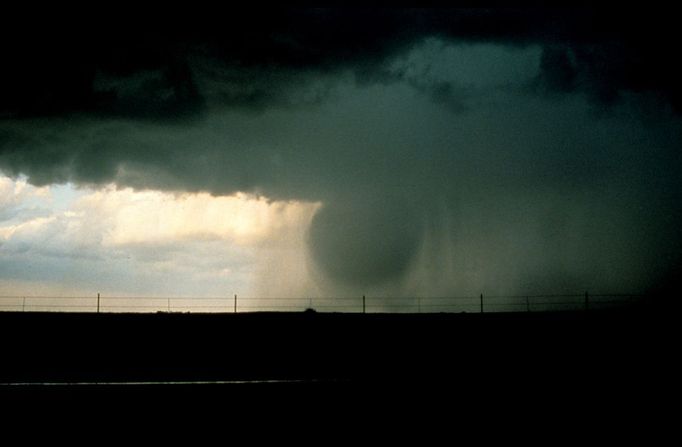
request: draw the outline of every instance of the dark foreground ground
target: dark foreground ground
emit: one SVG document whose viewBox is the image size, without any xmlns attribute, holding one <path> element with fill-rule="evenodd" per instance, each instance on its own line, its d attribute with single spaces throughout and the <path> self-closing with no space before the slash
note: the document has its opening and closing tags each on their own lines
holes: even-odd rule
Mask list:
<svg viewBox="0 0 682 447">
<path fill-rule="evenodd" d="M 324 417 L 326 411 L 350 407 L 363 424 L 361 413 L 399 409 L 412 415 L 440 409 L 437 413 L 478 415 L 484 420 L 492 415 L 525 419 L 525 423 L 535 424 L 534 417 L 570 419 L 569 426 L 579 426 L 615 415 L 619 421 L 633 421 L 664 408 L 667 401 L 676 400 L 678 355 L 675 316 L 636 308 L 614 311 L 513 314 L 453 314 L 415 315 L 284 313 L 206 315 L 188 314 L 123 314 L 0 313 L 0 338 L 2 345 L 0 399 L 10 398 L 32 409 L 36 398 L 48 401 L 51 412 L 65 404 L 90 409 L 124 407 L 126 412 L 171 411 L 213 407 L 255 415 L 290 414 L 301 404 L 317 417 Z"/>
</svg>

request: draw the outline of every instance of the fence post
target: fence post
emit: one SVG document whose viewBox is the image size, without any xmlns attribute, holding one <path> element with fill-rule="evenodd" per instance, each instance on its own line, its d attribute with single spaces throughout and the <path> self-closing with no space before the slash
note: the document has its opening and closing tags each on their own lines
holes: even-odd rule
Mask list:
<svg viewBox="0 0 682 447">
<path fill-rule="evenodd" d="M 363 314 L 367 313 L 366 312 L 366 299 L 365 295 L 363 295 L 362 300 Z"/>
<path fill-rule="evenodd" d="M 237 296 L 235 293 L 234 298 L 234 313 L 237 313 Z"/>
<path fill-rule="evenodd" d="M 589 295 L 588 291 L 585 291 L 585 300 L 584 305 L 585 311 L 588 311 L 589 309 Z"/>
<path fill-rule="evenodd" d="M 98 293 L 97 296 L 97 313 L 100 313 L 100 293 Z"/>
<path fill-rule="evenodd" d="M 480 294 L 480 313 L 484 313 L 483 298 L 483 294 Z"/>
</svg>

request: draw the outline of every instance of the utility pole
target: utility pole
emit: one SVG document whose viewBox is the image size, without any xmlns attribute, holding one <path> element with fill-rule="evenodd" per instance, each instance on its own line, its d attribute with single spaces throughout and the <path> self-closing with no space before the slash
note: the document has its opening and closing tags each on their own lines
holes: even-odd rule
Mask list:
<svg viewBox="0 0 682 447">
<path fill-rule="evenodd" d="M 366 312 L 366 298 L 364 294 L 362 298 L 363 314 L 367 313 Z"/>
<path fill-rule="evenodd" d="M 483 313 L 484 312 L 483 301 L 483 294 L 480 294 L 480 313 Z"/>
<path fill-rule="evenodd" d="M 237 296 L 235 293 L 234 298 L 234 313 L 237 313 Z"/>
<path fill-rule="evenodd" d="M 100 313 L 100 293 L 98 293 L 97 296 L 97 313 Z"/>
</svg>

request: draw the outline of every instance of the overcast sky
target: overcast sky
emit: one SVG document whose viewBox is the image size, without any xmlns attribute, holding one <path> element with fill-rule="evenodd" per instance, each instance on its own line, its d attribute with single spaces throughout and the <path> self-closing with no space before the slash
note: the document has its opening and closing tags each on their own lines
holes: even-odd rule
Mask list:
<svg viewBox="0 0 682 447">
<path fill-rule="evenodd" d="M 232 10 L 225 14 L 156 12 L 73 19 L 45 20 L 21 16 L 1 37 L 3 69 L 0 75 L 0 294 L 84 294 L 229 296 L 235 293 L 257 296 L 380 296 L 610 292 L 648 292 L 675 278 L 680 266 L 682 102 L 676 58 L 677 31 L 667 11 L 624 9 L 506 9 L 334 9 Z"/>
</svg>

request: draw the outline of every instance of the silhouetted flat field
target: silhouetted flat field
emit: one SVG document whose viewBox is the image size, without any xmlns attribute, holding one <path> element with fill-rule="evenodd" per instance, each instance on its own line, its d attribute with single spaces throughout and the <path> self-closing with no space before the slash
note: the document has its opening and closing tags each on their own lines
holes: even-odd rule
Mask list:
<svg viewBox="0 0 682 447">
<path fill-rule="evenodd" d="M 503 381 L 520 374 L 529 379 L 531 374 L 541 379 L 556 374 L 566 377 L 573 373 L 579 378 L 594 375 L 596 371 L 615 374 L 636 366 L 633 362 L 655 357 L 671 343 L 667 328 L 656 316 L 631 310 L 602 312 L 572 312 L 513 314 L 437 314 L 425 315 L 289 313 L 217 314 L 80 314 L 58 313 L 0 313 L 0 336 L 3 342 L 3 365 L 0 369 L 0 382 L 232 381 L 254 380 L 359 381 L 463 380 L 486 376 L 495 381 Z"/>
<path fill-rule="evenodd" d="M 665 395 L 675 373 L 671 318 L 634 309 L 612 311 L 505 314 L 364 314 L 280 313 L 246 314 L 116 314 L 0 313 L 0 336 L 4 346 L 0 382 L 21 385 L 3 386 L 1 392 L 22 396 L 30 394 L 91 402 L 138 402 L 133 408 L 153 401 L 158 406 L 212 402 L 255 411 L 260 405 L 253 395 L 266 395 L 280 412 L 290 403 L 305 399 L 311 405 L 361 401 L 370 406 L 373 399 L 385 408 L 388 402 L 401 402 L 407 395 L 428 401 L 442 400 L 448 405 L 476 405 L 470 410 L 491 411 L 490 402 L 494 397 L 496 410 L 512 411 L 523 401 L 580 403 L 594 397 L 612 408 L 649 396 Z"/>
</svg>

